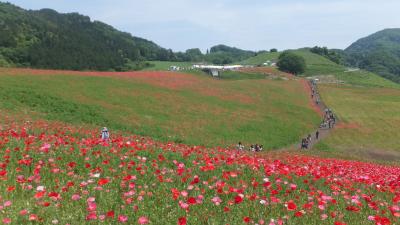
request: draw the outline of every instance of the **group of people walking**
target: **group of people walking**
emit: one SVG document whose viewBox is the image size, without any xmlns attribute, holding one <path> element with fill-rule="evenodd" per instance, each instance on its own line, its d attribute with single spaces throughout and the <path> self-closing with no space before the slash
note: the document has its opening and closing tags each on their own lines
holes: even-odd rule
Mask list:
<svg viewBox="0 0 400 225">
<path fill-rule="evenodd" d="M 313 139 L 311 134 L 310 133 L 307 137 L 302 139 L 301 148 L 302 149 L 309 149 L 311 147 L 312 141 Z M 315 140 L 318 140 L 319 138 L 319 130 L 317 130 L 315 134 Z"/>
<path fill-rule="evenodd" d="M 333 128 L 336 122 L 336 118 L 331 109 L 326 108 L 325 111 L 324 117 L 322 122 L 320 126 L 320 128 L 325 128 L 329 129 Z"/>
<path fill-rule="evenodd" d="M 263 145 L 253 144 L 249 147 L 248 151 L 255 152 L 259 152 L 263 151 Z M 240 142 L 239 142 L 236 147 L 237 150 L 242 151 L 246 150 L 245 146 Z"/>
<path fill-rule="evenodd" d="M 311 86 L 311 97 L 315 102 L 318 106 L 320 103 L 320 97 L 318 92 L 317 91 L 316 82 L 317 81 L 313 80 L 310 82 Z"/>
<path fill-rule="evenodd" d="M 326 132 L 321 129 L 329 129 L 333 128 L 336 123 L 336 118 L 332 110 L 328 108 L 325 108 L 324 113 L 323 121 L 321 123 L 318 130 L 315 132 L 315 136 L 314 137 L 310 134 L 306 137 L 302 139 L 301 144 L 301 149 L 309 149 L 313 143 L 313 141 L 316 141 L 320 139 L 320 132 Z M 323 109 L 325 107 L 323 103 L 321 103 L 320 95 L 319 94 L 317 90 L 316 80 L 312 80 L 310 81 L 311 93 L 311 97 L 315 102 L 318 106 L 318 107 Z"/>
</svg>

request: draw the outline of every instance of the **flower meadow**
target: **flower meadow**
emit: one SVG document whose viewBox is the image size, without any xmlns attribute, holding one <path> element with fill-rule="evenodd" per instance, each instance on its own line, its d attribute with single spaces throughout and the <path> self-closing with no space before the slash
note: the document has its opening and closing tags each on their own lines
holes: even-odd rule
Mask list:
<svg viewBox="0 0 400 225">
<path fill-rule="evenodd" d="M 128 134 L 113 134 L 110 143 L 99 140 L 99 130 L 78 128 L 59 123 L 50 123 L 45 121 L 25 122 L 8 122 L 0 125 L 0 223 L 7 224 L 209 224 L 265 224 L 270 225 L 293 224 L 374 224 L 379 225 L 400 224 L 400 167 L 333 159 L 327 159 L 283 153 L 268 153 L 260 155 L 242 152 L 227 148 L 208 148 L 181 144 L 156 142 L 151 139 Z"/>
</svg>

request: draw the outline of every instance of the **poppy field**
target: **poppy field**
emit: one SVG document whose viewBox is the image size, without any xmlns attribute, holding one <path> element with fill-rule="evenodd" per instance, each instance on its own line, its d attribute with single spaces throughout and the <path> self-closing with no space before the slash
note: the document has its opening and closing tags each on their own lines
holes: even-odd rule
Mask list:
<svg viewBox="0 0 400 225">
<path fill-rule="evenodd" d="M 4 224 L 206 224 L 330 224 L 338 225 L 349 224 L 374 224 L 379 225 L 398 224 L 400 216 L 400 167 L 333 159 L 328 159 L 282 153 L 258 155 L 221 147 L 209 148 L 164 142 L 125 133 L 114 134 L 110 142 L 101 141 L 97 130 L 79 128 L 62 123 L 20 120 L 16 122 L 12 119 L 6 118 L 0 128 L 0 221 Z"/>
</svg>

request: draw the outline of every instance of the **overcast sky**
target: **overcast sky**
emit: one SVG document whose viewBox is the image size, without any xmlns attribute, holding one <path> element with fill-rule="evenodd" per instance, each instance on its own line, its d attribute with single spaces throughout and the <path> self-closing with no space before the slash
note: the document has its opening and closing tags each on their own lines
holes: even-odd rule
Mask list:
<svg viewBox="0 0 400 225">
<path fill-rule="evenodd" d="M 23 8 L 30 9 L 52 8 L 60 12 L 77 12 L 89 16 L 94 20 L 98 20 L 111 25 L 120 30 L 128 32 L 135 36 L 141 37 L 151 40 L 164 47 L 179 51 L 197 47 L 203 50 L 217 44 L 224 44 L 250 50 L 260 50 L 273 48 L 284 49 L 289 49 L 319 45 L 331 48 L 345 48 L 358 39 L 385 28 L 391 28 L 400 27 L 400 0 L 10 0 L 8 1 Z"/>
</svg>

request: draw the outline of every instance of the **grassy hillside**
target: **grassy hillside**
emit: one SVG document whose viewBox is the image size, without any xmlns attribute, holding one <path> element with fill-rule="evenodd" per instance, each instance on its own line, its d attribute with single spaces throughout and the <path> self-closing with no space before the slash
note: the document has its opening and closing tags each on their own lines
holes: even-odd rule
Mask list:
<svg viewBox="0 0 400 225">
<path fill-rule="evenodd" d="M 294 50 L 293 52 L 303 57 L 306 61 L 307 66 L 306 70 L 305 75 L 310 76 L 312 76 L 322 74 L 333 74 L 341 72 L 342 72 L 346 69 L 344 67 L 335 63 L 324 57 L 317 54 L 312 53 L 308 50 L 304 49 L 305 50 Z"/>
<path fill-rule="evenodd" d="M 336 113 L 342 122 L 329 137 L 316 148 L 322 150 L 322 153 L 328 153 L 337 156 L 361 159 L 369 159 L 385 161 L 400 161 L 400 135 L 399 131 L 400 123 L 400 85 L 396 88 L 388 88 L 353 86 L 343 86 L 321 85 L 320 90 L 325 101 Z"/>
<path fill-rule="evenodd" d="M 332 74 L 338 79 L 338 80 L 343 81 L 347 84 L 349 84 L 355 86 L 372 87 L 393 88 L 397 88 L 400 86 L 399 85 L 389 80 L 379 76 L 376 74 L 367 71 L 361 70 L 357 71 L 349 72 L 341 72 Z"/>
<path fill-rule="evenodd" d="M 302 83 L 298 81 L 248 80 L 217 80 L 204 76 L 162 72 L 114 73 L 48 71 L 5 69 L 0 70 L 0 103 L 2 108 L 17 112 L 25 112 L 30 115 L 32 111 L 38 113 L 38 117 L 78 124 L 89 124 L 97 126 L 107 126 L 114 130 L 125 130 L 162 140 L 171 140 L 199 145 L 229 145 L 241 141 L 247 143 L 261 143 L 268 148 L 277 148 L 297 142 L 302 135 L 315 127 L 319 120 L 318 115 L 309 107 L 308 96 Z"/>
<path fill-rule="evenodd" d="M 273 60 L 277 60 L 280 54 L 279 52 L 267 52 L 259 54 L 256 56 L 252 57 L 245 60 L 241 61 L 242 64 L 249 65 L 261 65 L 264 63 L 269 60 L 271 61 Z"/>
<path fill-rule="evenodd" d="M 306 61 L 307 67 L 305 75 L 310 76 L 321 74 L 325 74 L 329 73 L 331 74 L 345 71 L 344 67 L 337 64 L 322 56 L 313 53 L 306 49 L 301 49 L 297 50 L 290 50 L 298 55 L 303 56 Z M 264 63 L 269 60 L 276 61 L 281 53 L 274 53 L 266 52 L 268 53 L 263 53 L 256 56 L 240 62 L 244 64 L 255 65 L 259 65 Z"/>
<path fill-rule="evenodd" d="M 323 99 L 327 105 L 335 111 L 343 123 L 332 132 L 332 135 L 315 147 L 315 151 L 310 152 L 307 154 L 319 154 L 332 157 L 341 157 L 357 159 L 387 161 L 396 161 L 400 160 L 399 142 L 400 138 L 398 133 L 400 109 L 400 85 L 381 77 L 376 74 L 362 70 L 354 71 L 346 71 L 347 69 L 329 60 L 322 56 L 312 53 L 305 49 L 292 51 L 305 58 L 307 65 L 307 70 L 304 76 L 314 76 L 320 79 L 322 83 L 319 87 Z M 256 64 L 270 60 L 276 60 L 277 53 L 267 53 L 252 58 L 247 61 Z"/>
<path fill-rule="evenodd" d="M 400 104 L 400 85 L 379 76 L 373 73 L 361 70 L 349 72 L 340 72 L 332 73 L 324 68 L 318 77 L 322 83 L 319 86 L 319 90 L 325 103 L 335 111 L 341 122 L 328 138 L 315 147 L 316 152 L 310 154 L 321 154 L 325 156 L 329 156 L 383 161 L 398 161 L 400 158 L 399 143 L 400 137 L 397 131 L 399 126 Z"/>
<path fill-rule="evenodd" d="M 321 76 L 323 77 L 329 75 L 334 77 L 338 80 L 343 81 L 348 84 L 350 84 L 358 86 L 363 85 L 361 86 L 390 87 L 396 87 L 398 85 L 386 79 L 381 77 L 374 73 L 362 70 L 347 72 L 347 68 L 341 65 L 339 65 L 320 55 L 312 53 L 307 49 L 301 49 L 297 50 L 290 50 L 298 55 L 302 56 L 306 60 L 307 68 L 304 76 Z M 251 58 L 242 62 L 243 64 L 258 65 L 263 63 L 268 60 L 272 60 L 277 61 L 280 53 L 271 53 L 267 52 Z"/>
</svg>

